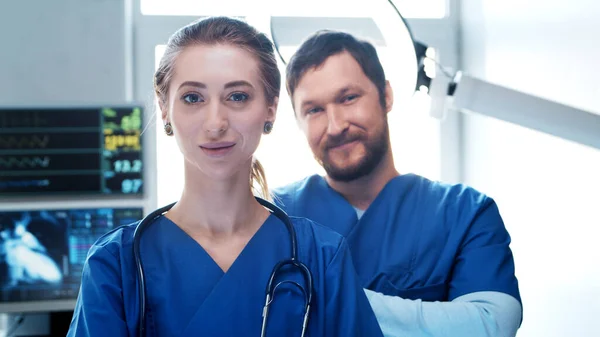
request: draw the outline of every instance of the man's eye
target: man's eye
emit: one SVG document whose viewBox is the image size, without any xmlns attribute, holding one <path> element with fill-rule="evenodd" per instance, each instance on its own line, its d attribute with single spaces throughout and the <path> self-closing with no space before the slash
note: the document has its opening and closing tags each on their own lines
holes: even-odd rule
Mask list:
<svg viewBox="0 0 600 337">
<path fill-rule="evenodd" d="M 321 108 L 315 107 L 317 108 L 312 108 L 307 110 L 306 113 L 306 114 L 311 115 L 309 114 L 314 114 L 319 112 L 323 110 Z"/>
<path fill-rule="evenodd" d="M 354 100 L 359 97 L 357 96 L 359 95 L 349 95 L 345 97 L 342 100 L 342 102 L 349 102 Z"/>
</svg>

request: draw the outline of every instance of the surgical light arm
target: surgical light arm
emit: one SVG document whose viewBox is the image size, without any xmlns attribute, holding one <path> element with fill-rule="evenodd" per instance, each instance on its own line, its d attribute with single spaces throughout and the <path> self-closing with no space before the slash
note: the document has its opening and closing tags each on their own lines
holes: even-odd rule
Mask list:
<svg viewBox="0 0 600 337">
<path fill-rule="evenodd" d="M 544 99 L 498 85 L 487 82 L 459 72 L 453 81 L 440 75 L 433 79 L 430 88 L 430 94 L 432 98 L 432 107 L 431 114 L 438 117 L 442 114 L 448 102 L 450 108 L 465 112 L 488 116 L 552 135 L 598 149 L 600 149 L 600 115 Z"/>
</svg>

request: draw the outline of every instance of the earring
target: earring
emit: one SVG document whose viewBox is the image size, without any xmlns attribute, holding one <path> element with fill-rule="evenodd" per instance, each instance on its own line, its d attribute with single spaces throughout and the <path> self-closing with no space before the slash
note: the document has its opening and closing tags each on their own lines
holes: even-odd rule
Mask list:
<svg viewBox="0 0 600 337">
<path fill-rule="evenodd" d="M 166 135 L 171 136 L 173 135 L 173 129 L 171 123 L 167 122 L 164 126 L 164 130 L 166 134 Z"/>
<path fill-rule="evenodd" d="M 269 134 L 272 131 L 273 127 L 273 123 L 269 121 L 268 121 L 266 122 L 265 122 L 263 130 L 265 134 Z"/>
</svg>

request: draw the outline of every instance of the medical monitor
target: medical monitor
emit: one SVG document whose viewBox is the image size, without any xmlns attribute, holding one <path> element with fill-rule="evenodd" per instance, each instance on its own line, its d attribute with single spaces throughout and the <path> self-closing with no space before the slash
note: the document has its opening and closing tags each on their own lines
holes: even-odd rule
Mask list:
<svg viewBox="0 0 600 337">
<path fill-rule="evenodd" d="M 0 197 L 4 198 L 19 195 L 32 196 L 57 195 L 138 195 L 143 193 L 143 164 L 141 133 L 143 126 L 143 112 L 141 106 L 107 106 L 102 107 L 28 108 L 0 108 Z"/>
<path fill-rule="evenodd" d="M 99 208 L 94 209 L 31 210 L 9 211 L 0 211 L 0 313 L 19 312 L 42 312 L 72 310 L 79 291 L 83 266 L 89 249 L 100 236 L 122 225 L 130 224 L 142 218 L 144 211 L 140 208 Z"/>
</svg>

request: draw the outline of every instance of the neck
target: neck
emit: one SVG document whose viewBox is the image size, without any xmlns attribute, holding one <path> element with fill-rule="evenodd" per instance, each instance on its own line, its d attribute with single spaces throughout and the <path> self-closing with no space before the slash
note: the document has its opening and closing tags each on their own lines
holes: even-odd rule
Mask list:
<svg viewBox="0 0 600 337">
<path fill-rule="evenodd" d="M 391 151 L 388 151 L 377 167 L 369 174 L 348 182 L 336 181 L 326 175 L 326 181 L 333 189 L 339 193 L 353 206 L 365 211 L 382 190 L 388 182 L 399 175 L 395 167 Z"/>
<path fill-rule="evenodd" d="M 167 217 L 191 234 L 197 234 L 210 237 L 225 237 L 238 234 L 252 234 L 268 215 L 267 211 L 258 203 L 252 193 L 250 186 L 250 164 L 247 171 L 242 170 L 231 178 L 223 179 L 216 179 L 206 176 L 192 164 L 185 162 L 185 186 L 181 198 L 173 208 L 167 213 Z"/>
</svg>

